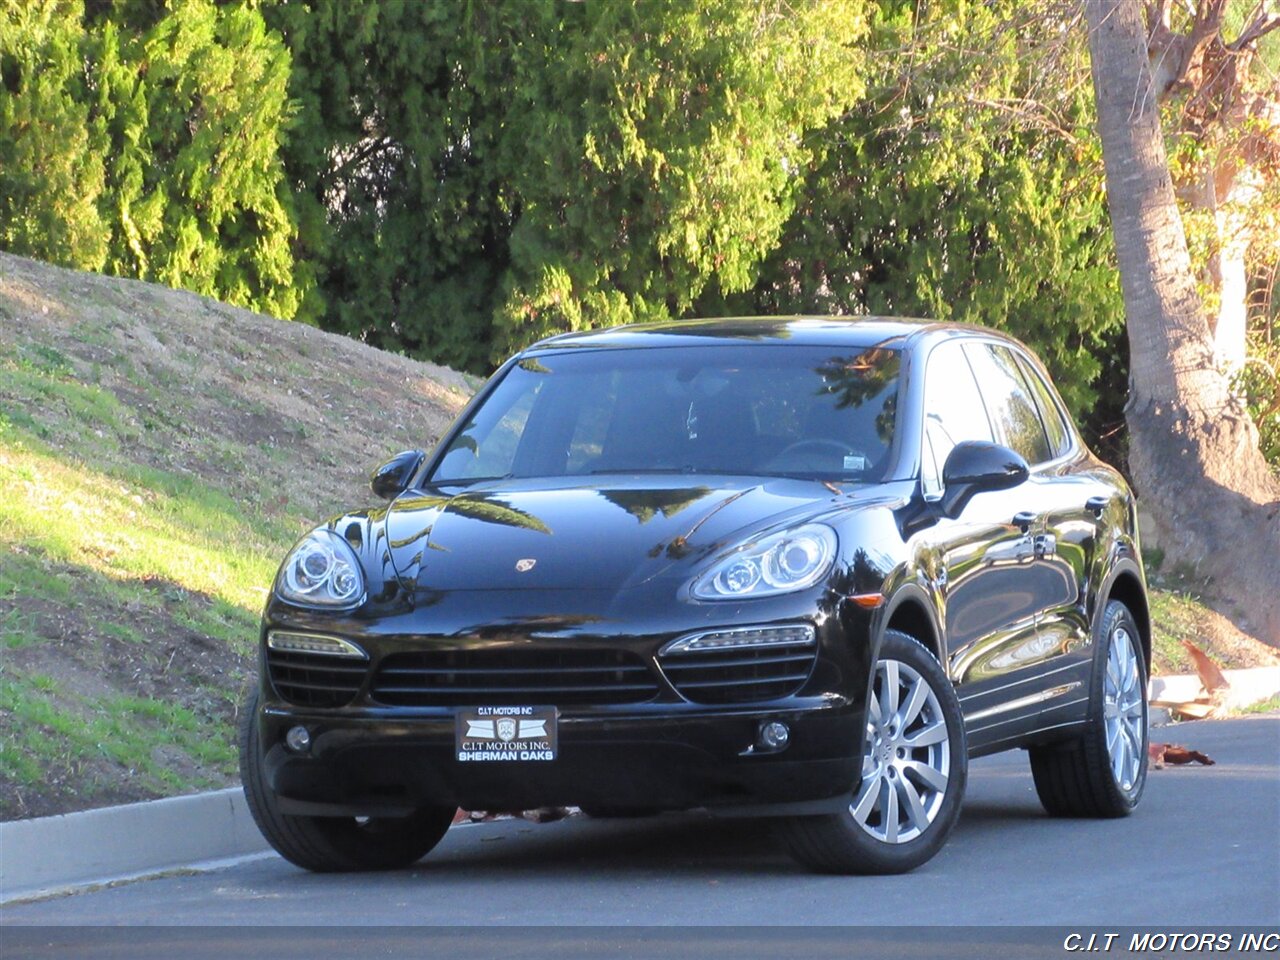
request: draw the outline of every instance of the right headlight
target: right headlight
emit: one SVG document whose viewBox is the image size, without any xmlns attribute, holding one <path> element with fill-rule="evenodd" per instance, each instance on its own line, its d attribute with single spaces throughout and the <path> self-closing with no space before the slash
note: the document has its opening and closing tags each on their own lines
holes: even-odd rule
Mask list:
<svg viewBox="0 0 1280 960">
<path fill-rule="evenodd" d="M 291 551 L 281 569 L 276 588 L 280 597 L 297 605 L 329 609 L 339 609 L 357 606 L 363 599 L 365 591 L 364 576 L 355 552 L 345 540 L 330 530 L 319 529 L 304 537 Z"/>
<path fill-rule="evenodd" d="M 706 600 L 750 598 L 781 594 L 811 587 L 828 574 L 836 554 L 837 540 L 835 532 L 823 524 L 813 523 L 751 541 L 718 560 L 694 580 L 692 589 L 694 596 Z"/>
</svg>

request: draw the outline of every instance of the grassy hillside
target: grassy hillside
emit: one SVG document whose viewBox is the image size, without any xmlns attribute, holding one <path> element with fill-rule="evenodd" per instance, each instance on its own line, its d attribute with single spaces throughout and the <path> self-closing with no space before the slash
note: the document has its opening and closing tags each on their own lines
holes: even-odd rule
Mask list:
<svg viewBox="0 0 1280 960">
<path fill-rule="evenodd" d="M 374 465 L 400 449 L 433 444 L 474 386 L 454 371 L 384 353 L 349 340 L 157 286 L 68 271 L 0 253 L 0 817 L 36 815 L 225 784 L 235 773 L 230 728 L 244 686 L 257 616 L 277 563 L 299 533 L 343 506 L 370 501 L 366 477 Z"/>
<path fill-rule="evenodd" d="M 455 372 L 384 353 L 301 325 L 273 320 L 186 293 L 136 282 L 66 271 L 0 253 L 0 818 L 26 817 L 224 785 L 234 781 L 233 722 L 248 676 L 257 616 L 278 560 L 301 532 L 344 506 L 368 502 L 368 470 L 400 448 L 431 445 L 476 385 Z M 1204 641 L 1227 666 L 1266 662 L 1271 653 L 1183 593 L 1165 590 L 1156 597 L 1161 669 L 1185 669 L 1182 636 Z"/>
</svg>

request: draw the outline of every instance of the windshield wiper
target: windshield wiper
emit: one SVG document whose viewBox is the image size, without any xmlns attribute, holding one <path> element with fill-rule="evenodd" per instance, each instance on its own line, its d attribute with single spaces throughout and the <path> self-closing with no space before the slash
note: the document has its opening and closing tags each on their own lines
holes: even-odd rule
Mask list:
<svg viewBox="0 0 1280 960">
<path fill-rule="evenodd" d="M 695 468 L 687 465 L 683 467 L 647 467 L 625 468 L 612 468 L 594 469 L 586 471 L 584 475 L 620 474 L 680 474 L 685 475 L 695 473 Z"/>
<path fill-rule="evenodd" d="M 502 481 L 513 479 L 515 475 L 511 472 L 503 475 L 442 479 L 432 479 L 425 485 L 436 486 L 470 486 L 478 483 Z"/>
</svg>

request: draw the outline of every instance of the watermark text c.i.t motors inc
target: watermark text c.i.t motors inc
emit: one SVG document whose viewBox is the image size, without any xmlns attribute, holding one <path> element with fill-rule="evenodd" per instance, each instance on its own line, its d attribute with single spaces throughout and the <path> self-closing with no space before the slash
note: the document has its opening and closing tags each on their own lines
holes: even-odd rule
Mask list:
<svg viewBox="0 0 1280 960">
<path fill-rule="evenodd" d="M 1180 932 L 1176 933 L 1136 932 L 1127 934 L 1099 932 L 1089 933 L 1071 933 L 1064 938 L 1063 949 L 1069 953 L 1108 953 L 1112 951 L 1134 953 L 1164 953 L 1182 955 L 1205 953 L 1280 953 L 1280 931 L 1231 933 L 1227 932 Z"/>
</svg>

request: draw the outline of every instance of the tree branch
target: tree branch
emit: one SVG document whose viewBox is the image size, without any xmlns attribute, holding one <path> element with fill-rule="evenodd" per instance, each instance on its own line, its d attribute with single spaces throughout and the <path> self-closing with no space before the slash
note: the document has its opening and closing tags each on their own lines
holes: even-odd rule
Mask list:
<svg viewBox="0 0 1280 960">
<path fill-rule="evenodd" d="M 1078 138 L 1055 120 L 1051 112 L 1039 101 L 1027 98 L 1009 98 L 989 99 L 966 94 L 965 101 L 975 106 L 993 109 L 1019 118 L 1026 122 L 1043 128 L 1060 136 L 1073 145 L 1078 145 Z"/>
<path fill-rule="evenodd" d="M 1268 0 L 1259 0 L 1239 36 L 1226 47 L 1233 51 L 1239 51 L 1251 45 L 1256 45 L 1260 38 L 1280 27 L 1280 7 Z"/>
<path fill-rule="evenodd" d="M 1171 30 L 1171 0 L 1148 0 L 1147 7 L 1147 20 L 1149 27 L 1149 39 L 1158 29 Z"/>
<path fill-rule="evenodd" d="M 1198 68 L 1203 59 L 1205 50 L 1214 40 L 1219 38 L 1227 0 L 1201 0 L 1188 38 L 1188 42 L 1180 69 L 1180 79 L 1184 79 L 1191 70 Z"/>
<path fill-rule="evenodd" d="M 1172 31 L 1172 0 L 1146 0 L 1147 18 L 1149 33 L 1160 27 L 1167 31 Z M 1182 0 L 1182 4 L 1188 16 L 1194 20 L 1199 16 L 1196 4 L 1197 0 Z"/>
</svg>

